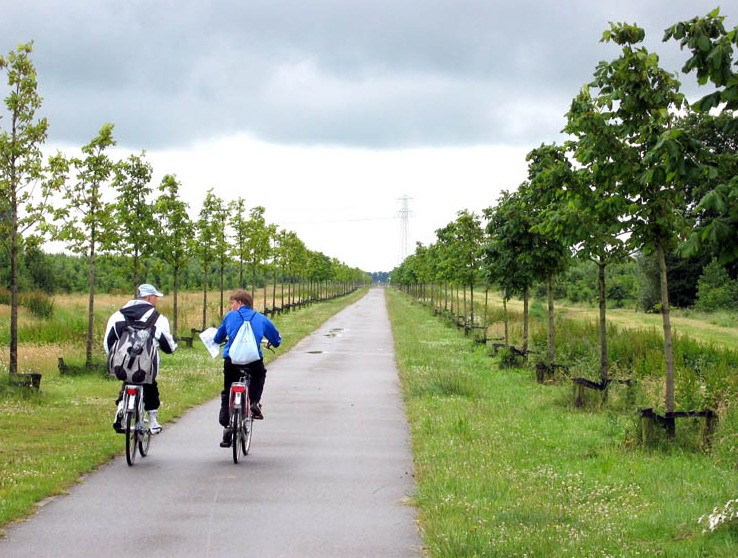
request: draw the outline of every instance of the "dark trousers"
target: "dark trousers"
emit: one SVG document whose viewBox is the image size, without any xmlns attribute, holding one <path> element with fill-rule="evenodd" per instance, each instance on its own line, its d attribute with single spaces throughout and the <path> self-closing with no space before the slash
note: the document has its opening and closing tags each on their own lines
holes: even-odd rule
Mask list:
<svg viewBox="0 0 738 558">
<path fill-rule="evenodd" d="M 144 407 L 145 411 L 156 410 L 160 407 L 160 397 L 158 385 L 155 379 L 154 379 L 151 384 L 142 384 L 143 388 L 143 397 Z M 116 405 L 122 400 L 125 383 L 123 383 L 120 391 L 116 400 Z"/>
<path fill-rule="evenodd" d="M 248 371 L 250 375 L 249 396 L 251 403 L 259 402 L 261 398 L 264 386 L 266 373 L 267 372 L 262 359 L 246 365 L 234 365 L 229 357 L 224 358 L 224 387 L 221 393 L 221 408 L 219 414 L 219 423 L 224 427 L 228 426 L 229 422 L 229 399 L 231 384 L 240 380 L 244 370 Z"/>
</svg>

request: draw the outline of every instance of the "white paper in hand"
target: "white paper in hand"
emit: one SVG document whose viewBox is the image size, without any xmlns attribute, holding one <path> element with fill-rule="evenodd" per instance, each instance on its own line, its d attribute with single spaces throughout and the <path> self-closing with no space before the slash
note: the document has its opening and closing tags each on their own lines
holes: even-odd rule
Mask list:
<svg viewBox="0 0 738 558">
<path fill-rule="evenodd" d="M 217 331 L 217 328 L 211 327 L 199 333 L 199 336 L 212 358 L 218 357 L 220 346 L 214 342 L 214 338 Z"/>
</svg>

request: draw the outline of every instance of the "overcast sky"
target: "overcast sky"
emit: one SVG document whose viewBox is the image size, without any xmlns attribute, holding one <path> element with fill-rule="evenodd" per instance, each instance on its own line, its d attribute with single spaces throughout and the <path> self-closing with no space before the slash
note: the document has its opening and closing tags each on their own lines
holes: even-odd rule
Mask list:
<svg viewBox="0 0 738 558">
<path fill-rule="evenodd" d="M 119 156 L 144 150 L 154 167 L 156 185 L 163 174 L 176 174 L 195 216 L 209 187 L 227 201 L 242 196 L 249 206 L 265 205 L 267 221 L 296 232 L 308 247 L 367 271 L 391 270 L 418 241 L 428 244 L 435 240 L 435 230 L 454 220 L 459 210 L 476 211 L 495 204 L 502 189 L 513 190 L 526 178 L 525 154 L 542 143 L 560 142 L 565 113 L 581 86 L 590 80 L 597 62 L 617 57 L 617 47 L 598 42 L 609 21 L 636 23 L 646 30 L 648 47 L 660 54 L 663 67 L 677 73 L 688 56 L 674 43 L 661 43 L 664 28 L 720 6 L 729 26 L 736 26 L 737 3 L 699 0 L 315 0 L 221 1 L 181 0 L 0 0 L 0 53 L 32 39 L 44 114 L 50 121 L 49 146 L 69 151 L 89 142 L 105 122 L 114 122 Z M 407 246 L 402 243 L 401 198 L 408 196 Z M 695 77 L 679 75 L 686 93 L 696 94 Z"/>
</svg>

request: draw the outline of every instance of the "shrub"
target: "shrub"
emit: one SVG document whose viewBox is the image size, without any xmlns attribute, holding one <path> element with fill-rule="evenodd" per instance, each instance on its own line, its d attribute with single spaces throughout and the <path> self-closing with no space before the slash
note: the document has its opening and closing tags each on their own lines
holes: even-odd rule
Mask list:
<svg viewBox="0 0 738 558">
<path fill-rule="evenodd" d="M 45 319 L 50 319 L 53 315 L 54 303 L 52 298 L 51 298 L 43 292 L 35 291 L 36 292 L 24 293 L 20 296 L 20 304 L 26 307 L 34 316 Z"/>
<path fill-rule="evenodd" d="M 45 319 L 52 317 L 53 313 L 53 299 L 44 293 L 39 291 L 25 293 L 20 293 L 19 298 L 19 305 L 26 307 L 34 316 Z M 11 305 L 11 292 L 7 289 L 0 289 L 0 304 Z"/>
<path fill-rule="evenodd" d="M 697 308 L 706 311 L 735 308 L 738 301 L 738 282 L 731 280 L 725 268 L 714 259 L 706 266 L 698 282 Z"/>
</svg>

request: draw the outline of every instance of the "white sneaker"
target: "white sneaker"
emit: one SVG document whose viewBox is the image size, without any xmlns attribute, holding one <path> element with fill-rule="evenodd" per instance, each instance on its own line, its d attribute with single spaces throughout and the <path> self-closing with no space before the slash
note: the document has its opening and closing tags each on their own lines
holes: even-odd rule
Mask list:
<svg viewBox="0 0 738 558">
<path fill-rule="evenodd" d="M 152 434 L 157 434 L 161 432 L 162 426 L 158 422 L 157 417 L 158 419 L 158 410 L 152 410 L 148 411 L 149 421 L 149 429 Z"/>
</svg>

